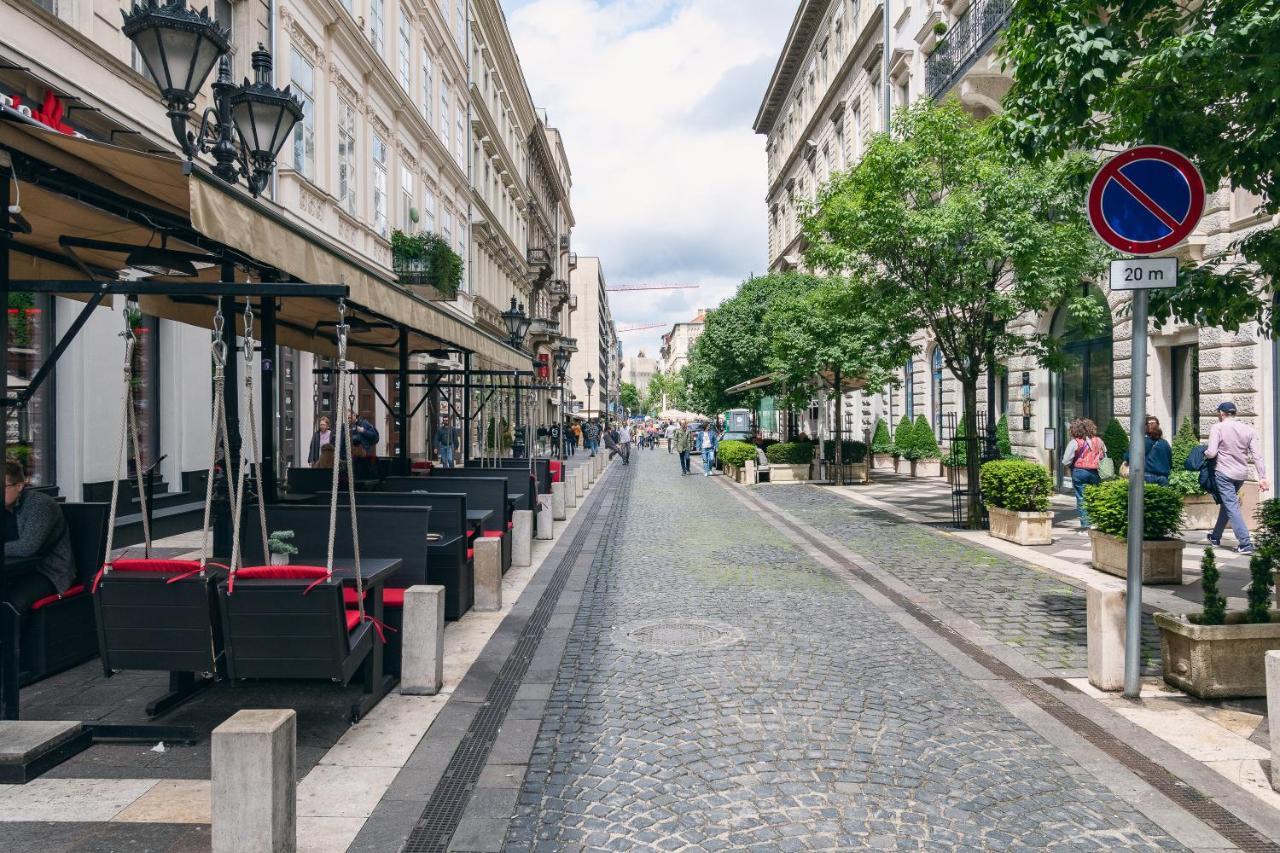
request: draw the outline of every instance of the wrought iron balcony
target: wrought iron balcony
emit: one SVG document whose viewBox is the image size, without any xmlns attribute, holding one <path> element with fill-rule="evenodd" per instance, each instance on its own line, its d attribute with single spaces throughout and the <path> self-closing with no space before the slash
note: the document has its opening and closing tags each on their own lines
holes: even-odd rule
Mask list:
<svg viewBox="0 0 1280 853">
<path fill-rule="evenodd" d="M 992 46 L 999 33 L 1007 25 L 1015 0 L 975 0 L 951 28 L 925 63 L 926 91 L 929 97 L 936 99 L 943 97 Z"/>
</svg>

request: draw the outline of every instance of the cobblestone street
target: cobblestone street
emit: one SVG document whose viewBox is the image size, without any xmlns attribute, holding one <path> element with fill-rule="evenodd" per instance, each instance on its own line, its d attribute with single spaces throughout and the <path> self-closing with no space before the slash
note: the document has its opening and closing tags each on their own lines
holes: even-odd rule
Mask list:
<svg viewBox="0 0 1280 853">
<path fill-rule="evenodd" d="M 625 470 L 611 513 L 599 517 L 603 532 L 540 728 L 506 844 L 508 850 L 627 849 L 928 849 L 1181 849 L 1177 842 L 887 613 L 769 524 L 718 480 L 679 476 L 677 462 L 665 454 L 641 452 Z M 918 528 L 894 531 L 889 519 L 809 488 L 771 487 L 760 492 L 821 528 L 849 518 L 851 546 L 894 566 L 916 565 L 911 581 L 956 577 L 972 570 L 974 548 L 940 547 Z M 1048 580 L 1033 590 L 1019 575 L 1009 599 L 1042 598 L 1015 630 L 1034 640 L 1036 657 L 1065 670 L 1081 667 L 1072 589 Z M 974 600 L 992 602 L 990 590 L 968 589 Z"/>
</svg>

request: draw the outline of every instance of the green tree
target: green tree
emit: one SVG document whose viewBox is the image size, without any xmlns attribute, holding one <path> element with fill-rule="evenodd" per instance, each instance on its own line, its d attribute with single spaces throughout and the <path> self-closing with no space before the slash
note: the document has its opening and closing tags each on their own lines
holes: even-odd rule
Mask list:
<svg viewBox="0 0 1280 853">
<path fill-rule="evenodd" d="M 1020 0 L 1016 3 L 1001 46 L 1004 62 L 1013 69 L 1014 82 L 1004 101 L 1002 124 L 1009 138 L 1030 156 L 1052 158 L 1077 150 L 1106 150 L 1141 143 L 1155 143 L 1174 147 L 1194 159 L 1211 192 L 1224 181 L 1261 196 L 1261 211 L 1273 215 L 1280 211 L 1276 154 L 1280 131 L 1276 84 L 1280 76 L 1280 4 L 1272 0 L 1204 0 L 1192 4 L 1178 0 Z M 1173 317 L 1198 326 L 1218 325 L 1234 331 L 1241 323 L 1256 319 L 1269 329 L 1268 292 L 1280 275 L 1280 231 L 1273 226 L 1259 228 L 1231 247 L 1181 271 L 1179 288 L 1151 292 L 1151 318 L 1158 323 Z"/>
<path fill-rule="evenodd" d="M 939 459 L 940 451 L 933 429 L 925 415 L 918 415 L 914 424 L 914 442 L 919 459 Z"/>
<path fill-rule="evenodd" d="M 619 399 L 621 405 L 632 413 L 639 413 L 641 409 L 641 402 L 639 392 L 635 384 L 624 382 L 620 384 Z"/>
<path fill-rule="evenodd" d="M 846 380 L 863 379 L 869 387 L 879 387 L 889 381 L 892 371 L 910 355 L 910 347 L 901 336 L 886 333 L 860 305 L 861 291 L 847 279 L 833 278 L 783 292 L 774 297 L 765 316 L 765 325 L 770 331 L 771 351 L 766 363 L 788 392 L 791 405 L 806 405 L 814 381 L 835 398 L 836 445 L 835 464 L 842 464 L 843 395 L 841 390 Z"/>
<path fill-rule="evenodd" d="M 877 454 L 889 454 L 893 453 L 893 445 L 888 426 L 883 418 L 877 418 L 873 435 L 871 451 Z"/>
<path fill-rule="evenodd" d="M 1216 560 L 1213 548 L 1205 547 L 1201 566 L 1202 572 L 1203 608 L 1199 624 L 1210 625 L 1221 625 L 1225 623 L 1226 599 L 1221 594 L 1219 589 L 1220 573 L 1216 566 Z"/>
<path fill-rule="evenodd" d="M 1113 462 L 1117 471 L 1124 460 L 1129 448 L 1129 436 L 1120 421 L 1113 417 L 1107 424 L 1101 436 L 1106 449 L 1106 454 Z"/>
<path fill-rule="evenodd" d="M 1084 217 L 1079 177 L 1089 166 L 1082 156 L 1033 167 L 1014 155 L 987 124 L 975 122 L 954 99 L 937 105 L 924 101 L 898 113 L 894 134 L 876 136 L 857 165 L 834 178 L 820 194 L 804 225 L 809 263 L 818 269 L 850 272 L 863 283 L 865 311 L 876 314 L 880 327 L 898 330 L 905 339 L 914 330 L 927 329 L 940 346 L 944 362 L 961 387 L 966 424 L 969 526 L 980 526 L 977 384 L 985 368 L 995 369 L 1005 357 L 1026 352 L 1047 359 L 1057 352 L 1048 336 L 1022 337 L 1007 331 L 1008 322 L 1025 313 L 1042 311 L 1069 298 L 1071 314 L 1084 322 L 1097 321 L 1098 306 L 1080 294 L 1079 281 L 1100 272 L 1104 256 Z"/>
<path fill-rule="evenodd" d="M 893 437 L 893 452 L 895 456 L 909 459 L 915 459 L 915 443 L 914 428 L 910 416 L 904 415 L 898 425 Z"/>
<path fill-rule="evenodd" d="M 996 432 L 997 440 L 997 450 L 1001 459 L 1011 458 L 1013 456 L 1012 447 L 1009 431 L 1007 415 L 1003 415 L 998 419 Z"/>
</svg>

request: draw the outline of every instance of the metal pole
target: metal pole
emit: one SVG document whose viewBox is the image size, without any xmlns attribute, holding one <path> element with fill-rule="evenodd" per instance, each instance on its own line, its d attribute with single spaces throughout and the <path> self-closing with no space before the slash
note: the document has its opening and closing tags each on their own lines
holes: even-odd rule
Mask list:
<svg viewBox="0 0 1280 853">
<path fill-rule="evenodd" d="M 1148 294 L 1145 288 L 1133 291 L 1132 306 L 1132 355 L 1128 514 L 1125 655 L 1124 695 L 1129 698 L 1139 698 L 1141 690 L 1142 557 L 1144 533 L 1145 461 L 1145 421 L 1146 409 Z"/>
<path fill-rule="evenodd" d="M 398 446 L 399 459 L 398 464 L 400 475 L 407 476 L 411 474 L 411 465 L 409 457 L 410 424 L 408 415 L 409 409 L 409 351 L 408 328 L 402 324 L 399 329 L 398 352 L 398 374 L 397 379 L 399 387 L 397 398 L 397 429 L 399 437 Z"/>
<path fill-rule="evenodd" d="M 462 456 L 464 467 L 470 459 L 470 452 L 472 432 L 471 393 L 471 376 L 472 356 L 471 352 L 465 352 L 463 356 L 464 376 L 463 401 L 464 429 L 464 437 L 462 451 Z"/>
<path fill-rule="evenodd" d="M 1273 456 L 1271 471 L 1280 470 L 1280 330 L 1274 329 L 1274 324 L 1280 317 L 1280 290 L 1273 292 L 1272 307 L 1272 317 L 1273 329 L 1271 339 L 1271 414 L 1272 440 L 1271 445 Z M 1280 474 L 1276 479 L 1280 482 Z"/>
<path fill-rule="evenodd" d="M 10 223 L 9 212 L 12 171 L 7 151 L 0 166 L 0 211 L 3 215 L 3 225 L 0 229 L 0 299 L 4 300 L 0 308 L 0 345 L 5 355 L 5 363 L 0 371 L 0 400 L 8 398 L 8 348 L 9 340 L 8 303 L 10 292 L 9 245 L 10 237 Z M 0 651 L 0 719 L 15 720 L 19 718 L 19 695 L 18 691 L 19 663 L 17 640 L 19 622 L 17 614 L 12 607 L 0 605 L 0 637 L 3 641 L 3 647 Z M 0 601 L 6 593 L 7 579 L 4 550 L 0 547 Z M 4 432 L 4 438 L 7 446 L 9 408 L 4 404 L 0 409 L 4 415 L 0 425 Z"/>
<path fill-rule="evenodd" d="M 882 65 L 882 85 L 884 132 L 889 133 L 891 128 L 892 110 L 892 100 L 890 88 L 890 81 L 889 68 L 892 49 L 892 29 L 890 21 L 890 0 L 884 0 L 883 7 L 883 42 Z"/>
<path fill-rule="evenodd" d="M 261 494 L 260 498 L 270 505 L 278 501 L 276 460 L 277 409 L 277 373 L 275 365 L 277 337 L 276 311 L 275 298 L 265 297 L 260 300 L 261 329 L 260 334 L 260 379 L 259 386 L 262 398 L 260 426 L 262 460 L 260 460 L 259 471 Z"/>
<path fill-rule="evenodd" d="M 513 373 L 514 389 L 514 426 L 513 457 L 518 458 L 524 458 L 528 451 L 522 419 L 520 390 L 521 390 L 519 373 Z"/>
</svg>

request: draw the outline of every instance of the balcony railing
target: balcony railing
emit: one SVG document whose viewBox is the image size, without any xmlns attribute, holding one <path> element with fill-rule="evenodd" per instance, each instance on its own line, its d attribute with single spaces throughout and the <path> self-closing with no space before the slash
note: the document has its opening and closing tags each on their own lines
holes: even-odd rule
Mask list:
<svg viewBox="0 0 1280 853">
<path fill-rule="evenodd" d="M 934 99 L 940 98 L 950 90 L 979 58 L 989 50 L 999 32 L 1007 25 L 1015 0 L 975 0 L 947 33 L 937 48 L 925 61 L 927 95 Z"/>
</svg>

